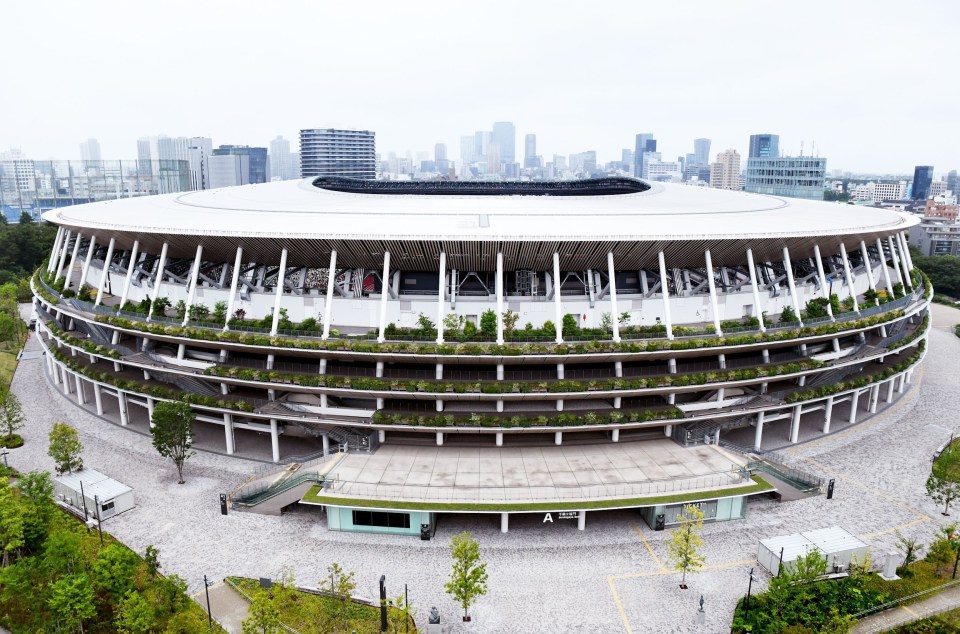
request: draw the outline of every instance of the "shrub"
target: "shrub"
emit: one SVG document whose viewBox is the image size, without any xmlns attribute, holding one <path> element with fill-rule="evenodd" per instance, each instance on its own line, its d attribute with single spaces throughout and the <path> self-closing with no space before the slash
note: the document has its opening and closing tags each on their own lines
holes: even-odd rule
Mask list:
<svg viewBox="0 0 960 634">
<path fill-rule="evenodd" d="M 580 330 L 579 325 L 579 320 L 572 314 L 568 313 L 563 316 L 562 323 L 562 334 L 565 336 L 571 336 L 576 334 Z"/>
<path fill-rule="evenodd" d="M 495 337 L 497 333 L 497 317 L 496 312 L 491 309 L 487 309 L 480 317 L 480 332 L 486 337 Z"/>
</svg>

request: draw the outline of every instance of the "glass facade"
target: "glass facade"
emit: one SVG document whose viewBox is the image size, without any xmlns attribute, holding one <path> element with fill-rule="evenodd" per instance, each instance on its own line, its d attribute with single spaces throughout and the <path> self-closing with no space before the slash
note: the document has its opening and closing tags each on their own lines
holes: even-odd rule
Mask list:
<svg viewBox="0 0 960 634">
<path fill-rule="evenodd" d="M 744 191 L 779 196 L 817 200 L 823 199 L 826 164 L 826 159 L 817 157 L 775 157 L 771 158 L 748 158 Z"/>
<path fill-rule="evenodd" d="M 912 198 L 915 200 L 925 200 L 929 197 L 931 185 L 933 178 L 933 166 L 916 166 L 915 169 L 912 188 Z"/>
<path fill-rule="evenodd" d="M 25 211 L 36 221 L 45 210 L 104 200 L 182 192 L 191 190 L 189 162 L 176 160 L 72 161 L 37 161 L 26 159 L 0 160 L 0 209 L 10 222 L 16 222 Z"/>
<path fill-rule="evenodd" d="M 774 158 L 779 156 L 779 136 L 771 134 L 757 134 L 750 136 L 750 144 L 748 158 Z"/>
</svg>

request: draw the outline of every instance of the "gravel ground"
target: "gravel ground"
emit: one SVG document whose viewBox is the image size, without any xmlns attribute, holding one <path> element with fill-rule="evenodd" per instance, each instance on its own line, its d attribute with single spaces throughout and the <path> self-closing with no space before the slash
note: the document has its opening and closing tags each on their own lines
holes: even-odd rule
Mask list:
<svg viewBox="0 0 960 634">
<path fill-rule="evenodd" d="M 560 520 L 544 525 L 541 514 L 511 516 L 509 534 L 499 533 L 499 516 L 441 515 L 435 539 L 427 543 L 407 537 L 328 532 L 322 515 L 309 509 L 277 517 L 242 513 L 220 516 L 217 496 L 248 478 L 250 462 L 201 452 L 185 468 L 186 485 L 177 486 L 173 465 L 157 457 L 147 437 L 110 425 L 72 404 L 43 376 L 41 359 L 23 360 L 12 383 L 29 419 L 24 447 L 11 451 L 10 463 L 18 469 L 53 469 L 46 452 L 46 438 L 53 421 L 68 421 L 80 431 L 86 465 L 113 476 L 136 489 L 137 508 L 104 524 L 111 533 L 141 553 L 149 543 L 159 547 L 164 571 L 184 576 L 194 593 L 201 589 L 203 574 L 219 579 L 228 575 L 275 576 L 283 566 L 292 566 L 299 584 L 316 585 L 334 560 L 357 572 L 358 596 L 376 597 L 378 576 L 386 574 L 389 595 L 401 595 L 405 582 L 422 620 L 434 604 L 454 631 L 497 632 L 728 632 L 734 603 L 746 590 L 748 569 L 755 564 L 757 539 L 832 525 L 842 525 L 870 543 L 876 560 L 893 547 L 895 528 L 928 542 L 943 521 L 938 509 L 925 497 L 924 482 L 931 453 L 949 438 L 955 413 L 960 409 L 960 377 L 955 371 L 960 342 L 949 329 L 960 320 L 960 311 L 935 305 L 929 352 L 922 370 L 914 373 L 914 385 L 889 408 L 865 422 L 787 450 L 798 465 L 838 481 L 834 500 L 820 496 L 783 504 L 766 501 L 750 502 L 747 520 L 706 525 L 704 529 L 707 569 L 688 577 L 689 590 L 679 590 L 679 574 L 665 569 L 667 532 L 650 531 L 636 513 L 628 511 L 587 513 L 587 531 L 577 532 L 575 521 Z M 449 570 L 449 538 L 463 529 L 475 534 L 488 565 L 490 593 L 475 606 L 473 624 L 461 625 L 457 608 L 441 588 Z M 699 595 L 705 596 L 706 624 L 694 624 Z M 767 585 L 762 573 L 756 591 Z"/>
</svg>

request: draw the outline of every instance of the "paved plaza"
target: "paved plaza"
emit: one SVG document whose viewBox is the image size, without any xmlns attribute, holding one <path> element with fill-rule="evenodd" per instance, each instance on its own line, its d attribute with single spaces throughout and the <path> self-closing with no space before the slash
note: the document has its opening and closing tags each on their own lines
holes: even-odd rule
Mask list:
<svg viewBox="0 0 960 634">
<path fill-rule="evenodd" d="M 276 576 L 282 567 L 291 566 L 300 585 L 317 585 L 332 561 L 356 572 L 359 596 L 376 597 L 379 576 L 385 574 L 390 596 L 401 595 L 406 583 L 421 621 L 435 604 L 453 631 L 494 632 L 593 632 L 635 633 L 728 632 L 734 603 L 746 590 L 758 539 L 836 525 L 846 528 L 871 545 L 875 560 L 894 548 L 894 531 L 929 542 L 943 521 L 938 508 L 926 497 L 924 485 L 932 452 L 950 438 L 960 406 L 960 340 L 951 333 L 960 311 L 936 305 L 925 366 L 914 374 L 914 385 L 899 399 L 872 418 L 824 437 L 804 428 L 802 436 L 810 441 L 785 450 L 795 465 L 837 481 L 834 500 L 819 496 L 782 504 L 767 500 L 750 501 L 747 519 L 704 526 L 706 569 L 688 577 L 689 590 L 679 590 L 679 574 L 669 569 L 666 544 L 670 532 L 651 532 L 633 510 L 588 513 L 587 530 L 580 532 L 571 520 L 544 524 L 536 513 L 511 517 L 510 533 L 501 534 L 498 516 L 440 515 L 435 539 L 426 542 L 410 537 L 326 531 L 324 516 L 310 507 L 280 517 L 243 513 L 220 516 L 218 497 L 248 479 L 256 463 L 203 452 L 190 460 L 185 469 L 186 484 L 178 486 L 174 465 L 156 455 L 147 437 L 104 422 L 66 400 L 45 378 L 40 359 L 23 359 L 12 386 L 22 401 L 30 423 L 23 434 L 27 444 L 9 453 L 10 464 L 21 470 L 53 468 L 45 440 L 54 421 L 67 421 L 79 429 L 86 464 L 135 488 L 137 509 L 107 521 L 104 528 L 141 553 L 149 543 L 159 547 L 164 572 L 184 576 L 194 593 L 202 589 L 203 574 L 218 579 L 231 575 Z M 449 539 L 464 529 L 476 536 L 489 567 L 489 592 L 473 609 L 474 621 L 468 628 L 459 622 L 459 609 L 442 589 L 449 573 Z M 706 624 L 694 624 L 700 594 L 705 597 Z M 767 585 L 762 573 L 756 591 Z"/>
<path fill-rule="evenodd" d="M 669 438 L 638 442 L 538 447 L 467 448 L 410 446 L 385 444 L 374 453 L 349 453 L 332 468 L 333 490 L 337 494 L 411 500 L 486 501 L 599 499 L 652 494 L 674 491 L 691 491 L 744 485 L 738 473 L 745 460 L 714 446 L 682 448 Z"/>
</svg>

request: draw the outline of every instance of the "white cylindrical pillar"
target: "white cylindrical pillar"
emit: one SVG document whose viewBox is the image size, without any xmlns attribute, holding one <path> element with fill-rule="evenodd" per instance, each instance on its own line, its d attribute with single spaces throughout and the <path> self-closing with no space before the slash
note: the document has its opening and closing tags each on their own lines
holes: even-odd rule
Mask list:
<svg viewBox="0 0 960 634">
<path fill-rule="evenodd" d="M 790 436 L 790 442 L 794 444 L 798 443 L 800 421 L 802 410 L 801 404 L 793 406 Z"/>
<path fill-rule="evenodd" d="M 103 416 L 103 410 L 102 395 L 101 388 L 99 384 L 94 382 L 92 384 L 94 392 L 96 411 L 99 416 Z"/>
<path fill-rule="evenodd" d="M 615 429 L 611 430 L 611 441 L 615 443 L 619 442 L 619 436 L 620 430 L 618 429 Z"/>
<path fill-rule="evenodd" d="M 118 407 L 120 414 L 120 420 L 122 426 L 127 426 L 129 421 L 128 418 L 127 402 L 125 393 L 121 391 L 118 391 Z"/>
<path fill-rule="evenodd" d="M 496 314 L 497 336 L 497 344 L 501 346 L 504 342 L 503 331 L 503 303 L 504 289 L 503 266 L 503 255 L 498 251 L 496 261 L 496 278 L 495 287 L 497 316 Z"/>
<path fill-rule="evenodd" d="M 761 451 L 762 441 L 762 434 L 764 423 L 764 419 L 765 415 L 763 411 L 758 412 L 755 427 L 754 451 L 758 452 Z"/>
<path fill-rule="evenodd" d="M 849 290 L 851 299 L 852 299 L 854 312 L 860 313 L 859 305 L 856 297 L 857 293 L 853 280 L 850 262 L 844 243 L 840 241 L 840 249 L 846 283 Z"/>
<path fill-rule="evenodd" d="M 85 260 L 81 269 L 81 276 L 77 288 L 80 289 L 85 285 L 91 262 L 92 261 L 96 246 L 96 235 L 92 235 L 90 241 Z"/>
<path fill-rule="evenodd" d="M 559 445 L 558 446 L 562 444 L 562 438 L 563 432 L 561 431 L 556 431 L 555 434 L 555 445 Z"/>
<path fill-rule="evenodd" d="M 229 323 L 233 318 L 235 301 L 237 296 L 237 292 L 241 267 L 241 262 L 243 251 L 242 247 L 237 247 L 231 278 L 231 285 L 227 303 L 226 315 L 224 327 L 224 331 L 229 330 Z"/>
<path fill-rule="evenodd" d="M 832 310 L 831 299 L 828 285 L 824 274 L 824 270 L 819 246 L 815 243 L 814 248 L 814 258 L 818 274 L 822 295 L 827 301 L 826 307 L 828 314 L 833 321 L 835 319 Z"/>
<path fill-rule="evenodd" d="M 577 528 L 581 531 L 585 530 L 585 526 L 586 510 L 580 510 L 578 513 L 578 521 Z"/>
<path fill-rule="evenodd" d="M 283 248 L 281 252 L 281 256 L 279 268 L 277 275 L 275 297 L 272 322 L 270 336 L 276 336 L 279 324 L 283 290 L 284 290 L 286 266 L 288 253 L 287 249 Z"/>
<path fill-rule="evenodd" d="M 783 251 L 784 266 L 786 271 L 789 291 L 791 296 L 791 302 L 798 321 L 800 321 L 800 326 L 803 326 L 799 301 L 797 296 L 791 258 L 790 257 L 788 247 L 784 246 Z"/>
<path fill-rule="evenodd" d="M 379 323 L 379 327 L 378 342 L 383 343 L 385 339 L 386 318 L 389 280 L 390 252 L 385 250 L 384 255 L 383 268 L 381 280 L 381 297 Z M 437 326 L 442 329 L 442 323 Z"/>
<path fill-rule="evenodd" d="M 498 431 L 495 435 L 495 442 L 496 446 L 500 447 L 503 446 L 503 433 Z"/>
<path fill-rule="evenodd" d="M 832 416 L 832 412 L 834 400 L 833 395 L 827 398 L 825 406 L 824 421 L 822 430 L 824 434 L 830 433 L 830 428 Z"/>
<path fill-rule="evenodd" d="M 722 335 L 720 314 L 719 313 L 716 287 L 713 272 L 712 256 L 709 249 L 705 251 L 705 257 L 706 271 L 710 296 L 712 315 L 714 323 L 715 332 L 718 336 Z"/>
<path fill-rule="evenodd" d="M 502 533 L 508 533 L 509 519 L 508 521 L 509 514 L 506 512 L 502 512 L 501 515 L 501 529 L 500 529 Z"/>
<path fill-rule="evenodd" d="M 607 254 L 609 282 L 609 287 L 611 306 L 611 314 L 612 336 L 614 342 L 618 342 L 621 340 L 619 330 L 619 315 L 617 303 L 616 276 L 613 253 L 612 251 Z"/>
<path fill-rule="evenodd" d="M 235 444 L 233 424 L 232 415 L 228 414 L 223 415 L 225 434 L 225 443 L 226 453 L 229 455 L 233 455 L 235 451 Z"/>
<path fill-rule="evenodd" d="M 901 271 L 899 258 L 894 243 L 892 236 L 888 236 L 887 240 L 894 271 L 896 275 L 897 282 L 903 285 L 903 290 L 905 296 L 906 294 L 906 282 Z"/>
<path fill-rule="evenodd" d="M 753 256 L 752 249 L 748 248 L 746 252 L 753 296 L 756 314 L 755 315 L 759 322 L 759 330 L 764 333 L 766 329 L 764 322 L 763 308 L 760 301 L 759 284 Z"/>
<path fill-rule="evenodd" d="M 437 343 L 442 344 L 444 340 L 445 299 L 445 282 L 446 254 L 442 250 L 439 255 L 439 272 L 437 318 Z"/>
<path fill-rule="evenodd" d="M 51 275 L 57 262 L 60 252 L 62 246 L 62 242 L 66 231 L 64 227 L 60 226 L 59 225 L 52 250 L 47 265 L 47 274 Z"/>
<path fill-rule="evenodd" d="M 71 231 L 67 230 L 65 234 L 58 264 L 56 268 L 56 272 L 55 281 L 62 277 L 69 247 L 70 240 L 73 235 Z"/>
<path fill-rule="evenodd" d="M 857 412 L 859 400 L 859 390 L 857 390 L 852 393 L 851 402 L 851 406 L 849 419 L 849 423 L 852 424 L 856 423 L 857 416 Z"/>
<path fill-rule="evenodd" d="M 325 340 L 329 338 L 332 316 L 332 303 L 333 299 L 336 274 L 336 268 L 337 254 L 336 250 L 332 250 L 328 272 L 326 295 L 326 300 L 324 308 L 324 315 L 322 337 Z"/>
<path fill-rule="evenodd" d="M 196 294 L 196 289 L 198 281 L 199 271 L 201 265 L 203 248 L 202 244 L 198 244 L 189 282 L 189 287 L 185 307 L 186 309 L 183 320 L 182 325 L 186 326 L 189 321 L 190 310 L 195 300 Z"/>
<path fill-rule="evenodd" d="M 324 456 L 329 455 L 330 453 L 329 435 L 324 432 L 321 436 L 322 444 L 322 448 Z"/>
<path fill-rule="evenodd" d="M 560 275 L 559 253 L 554 252 L 553 257 L 553 264 L 554 278 L 553 282 L 554 292 L 556 343 L 563 343 L 562 330 L 562 317 L 563 319 L 562 308 L 561 291 L 562 281 Z"/>
<path fill-rule="evenodd" d="M 154 283 L 153 291 L 151 297 L 151 302 L 147 317 L 147 321 L 151 320 L 154 308 L 154 305 L 159 295 L 160 288 L 162 284 L 168 249 L 168 243 L 164 242 L 162 246 L 161 252 L 158 264 L 157 272 Z"/>
<path fill-rule="evenodd" d="M 83 405 L 86 403 L 85 395 L 83 387 L 82 380 L 80 374 L 75 374 L 76 391 L 76 395 L 78 404 Z"/>
<path fill-rule="evenodd" d="M 274 463 L 279 463 L 280 459 L 279 442 L 279 432 L 277 419 L 270 419 L 271 448 L 272 450 L 272 459 Z"/>
<path fill-rule="evenodd" d="M 72 278 L 76 263 L 80 246 L 83 238 L 82 234 L 77 233 L 70 260 L 69 267 L 65 275 L 64 290 L 69 289 L 71 285 Z"/>
<path fill-rule="evenodd" d="M 904 282 L 906 288 L 912 290 L 913 285 L 910 275 L 910 270 L 906 244 L 906 241 L 902 233 L 898 232 L 894 237 L 899 250 Z"/>
<path fill-rule="evenodd" d="M 133 244 L 126 277 L 124 283 L 120 303 L 118 306 L 118 312 L 127 301 L 134 273 L 137 266 L 137 259 L 139 255 L 139 241 L 135 240 Z"/>
<path fill-rule="evenodd" d="M 658 252 L 658 258 L 661 287 L 661 292 L 663 304 L 665 326 L 668 339 L 672 340 L 674 337 L 673 333 L 670 307 L 669 290 L 668 280 L 666 271 L 665 260 L 663 251 Z"/>
<path fill-rule="evenodd" d="M 869 288 L 875 292 L 876 292 L 876 287 L 872 269 L 872 265 L 867 247 L 865 241 L 861 240 L 860 245 L 860 249 L 867 276 Z M 875 305 L 879 305 L 879 298 L 875 298 Z"/>
<path fill-rule="evenodd" d="M 437 432 L 436 435 L 436 442 L 437 446 L 442 446 L 444 440 L 443 436 L 444 436 L 443 432 Z"/>
<path fill-rule="evenodd" d="M 115 246 L 115 238 L 111 238 L 108 244 L 108 247 L 103 266 L 94 305 L 96 306 L 100 305 L 105 287 L 111 264 Z"/>
</svg>

